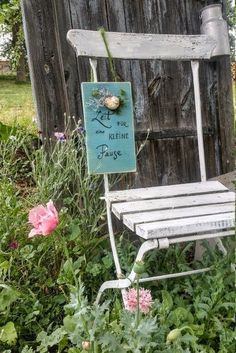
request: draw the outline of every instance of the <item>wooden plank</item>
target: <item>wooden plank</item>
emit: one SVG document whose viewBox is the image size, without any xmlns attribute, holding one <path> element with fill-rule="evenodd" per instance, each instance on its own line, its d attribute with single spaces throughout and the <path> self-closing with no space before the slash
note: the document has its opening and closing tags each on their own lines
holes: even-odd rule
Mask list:
<svg viewBox="0 0 236 353">
<path fill-rule="evenodd" d="M 63 38 L 71 23 L 71 27 L 95 30 L 101 25 L 108 31 L 119 32 L 169 34 L 199 34 L 200 28 L 199 14 L 203 2 L 192 0 L 174 0 L 170 1 L 154 0 L 133 1 L 113 0 L 98 0 L 88 1 L 82 0 L 54 1 L 58 8 L 58 29 L 62 48 L 61 52 L 65 73 L 55 67 L 49 74 L 45 74 L 45 69 L 51 68 L 50 60 L 57 60 L 52 49 L 56 42 L 54 38 L 48 40 L 48 37 L 53 37 L 55 32 L 51 0 L 22 0 L 23 8 L 27 7 L 25 17 L 30 45 L 28 57 L 32 63 L 31 76 L 35 92 L 41 125 L 46 126 L 50 134 L 56 124 L 60 128 L 64 126 L 65 101 L 66 97 L 60 93 L 61 85 L 55 84 L 58 76 L 65 74 L 67 91 L 69 96 L 70 114 L 82 118 L 80 90 L 80 82 L 88 81 L 90 77 L 88 58 L 79 58 L 76 67 L 72 69 L 74 57 L 73 50 L 67 51 Z M 148 127 L 152 132 L 180 129 L 195 130 L 195 117 L 191 72 L 189 62 L 180 61 L 176 62 L 172 61 L 148 60 L 142 61 L 114 60 L 121 81 L 132 81 L 135 112 L 135 130 L 141 132 L 145 139 Z M 208 178 L 234 169 L 232 142 L 233 141 L 231 85 L 230 73 L 227 57 L 216 61 L 200 62 L 200 80 L 204 129 L 213 129 L 213 134 L 204 140 Z M 199 181 L 196 138 L 190 137 L 178 138 L 174 134 L 168 138 L 157 141 L 148 141 L 138 157 L 138 172 L 122 179 L 123 188 L 131 187 L 143 187 L 151 185 L 163 185 Z M 99 59 L 98 63 L 100 80 L 107 81 L 112 79 L 105 59 Z M 79 71 L 79 84 L 76 76 L 75 71 Z M 208 4 L 215 1 L 209 0 Z M 63 2 L 63 6 L 58 4 Z"/>
<path fill-rule="evenodd" d="M 227 191 L 227 188 L 218 181 L 209 181 L 205 182 L 191 183 L 184 184 L 172 185 L 155 187 L 141 188 L 125 190 L 116 191 L 112 191 L 107 194 L 107 198 L 108 198 L 110 202 L 130 201 L 139 200 L 143 200 L 159 198 L 179 196 L 184 195 L 189 195 L 214 192 Z"/>
<path fill-rule="evenodd" d="M 212 51 L 215 46 L 215 42 L 211 37 L 204 35 L 189 35 L 145 34 L 133 33 L 107 32 L 106 36 L 111 54 L 113 58 L 132 59 L 148 59 L 171 60 L 182 60 L 205 59 L 210 59 Z M 90 31 L 78 29 L 79 30 L 70 30 L 67 35 L 68 42 L 74 47 L 78 56 L 95 57 L 107 58 L 107 53 L 101 34 L 97 31 Z"/>
<path fill-rule="evenodd" d="M 230 66 L 230 58 L 221 58 L 216 64 L 217 68 L 218 86 L 218 97 L 219 120 L 221 148 L 222 160 L 222 166 L 221 175 L 232 171 L 235 169 L 235 156 L 234 151 L 235 143 L 233 131 L 234 131 L 234 118 L 233 99 L 232 84 Z"/>
<path fill-rule="evenodd" d="M 79 81 L 77 65 L 77 58 L 75 52 L 66 39 L 66 35 L 68 30 L 72 28 L 71 9 L 69 1 L 68 0 L 54 1 L 56 9 L 55 13 L 56 13 L 59 31 L 58 32 L 60 39 L 61 54 L 63 59 L 64 73 L 66 84 L 67 94 L 69 102 L 70 112 L 70 116 L 75 118 L 77 122 L 80 119 L 82 115 L 79 111 L 79 106 L 78 102 L 81 98 L 79 95 L 78 88 L 80 84 Z"/>
<path fill-rule="evenodd" d="M 137 213 L 131 214 L 125 214 L 123 217 L 123 223 L 134 232 L 137 225 L 143 223 L 148 223 L 158 221 L 174 219 L 206 215 L 215 214 L 217 218 L 217 214 L 221 213 L 234 212 L 234 203 L 224 203 L 226 204 L 206 205 L 198 206 L 194 207 L 182 208 L 163 210 L 144 212 Z"/>
<path fill-rule="evenodd" d="M 220 175 L 216 177 L 212 178 L 212 180 L 216 180 L 218 181 L 225 186 L 231 191 L 234 191 L 235 193 L 235 186 L 236 174 L 236 170 L 233 171 L 226 174 Z"/>
<path fill-rule="evenodd" d="M 141 132 L 139 131 L 135 133 L 135 139 L 138 140 L 146 140 L 144 139 L 150 140 L 165 139 L 170 138 L 183 137 L 196 136 L 197 134 L 196 129 L 179 128 L 173 129 L 169 129 L 157 131 L 151 131 L 147 137 L 147 132 Z M 215 129 L 209 128 L 203 128 L 203 134 L 206 135 L 214 135 L 215 133 Z"/>
<path fill-rule="evenodd" d="M 26 36 L 26 43 L 29 60 L 30 73 L 37 109 L 37 121 L 44 137 L 50 137 L 54 131 L 63 131 L 65 114 L 70 115 L 62 57 L 58 29 L 57 17 L 55 13 L 55 0 L 37 1 L 22 0 L 21 4 L 23 12 L 24 29 Z"/>
<path fill-rule="evenodd" d="M 191 196 L 184 196 L 162 199 L 147 200 L 126 202 L 122 203 L 114 203 L 112 206 L 112 212 L 120 219 L 124 214 L 131 213 L 149 211 L 155 210 L 168 209 L 182 207 L 188 207 L 195 206 L 216 204 L 230 202 L 235 202 L 235 194 L 231 192 L 223 192 L 225 193 L 207 194 Z"/>
<path fill-rule="evenodd" d="M 146 239 L 155 238 L 159 238 L 183 235 L 186 234 L 193 234 L 197 233 L 206 232 L 224 229 L 230 229 L 234 227 L 234 212 L 229 213 L 225 213 L 216 215 L 212 215 L 173 220 L 156 222 L 138 225 L 136 228 L 136 234 Z"/>
</svg>

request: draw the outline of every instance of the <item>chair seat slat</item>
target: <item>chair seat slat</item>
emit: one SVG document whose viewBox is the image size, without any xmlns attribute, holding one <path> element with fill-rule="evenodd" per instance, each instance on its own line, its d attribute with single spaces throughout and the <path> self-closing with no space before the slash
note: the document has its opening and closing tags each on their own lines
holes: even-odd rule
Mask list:
<svg viewBox="0 0 236 353">
<path fill-rule="evenodd" d="M 188 218 L 165 221 L 147 223 L 139 225 L 137 225 L 136 230 L 137 235 L 141 236 L 145 239 L 157 238 L 170 237 L 182 235 L 193 234 L 204 232 L 214 231 L 226 229 L 233 229 L 235 222 L 235 216 L 233 212 L 215 215 L 211 215 L 196 217 L 192 217 Z"/>
<path fill-rule="evenodd" d="M 202 182 L 162 186 L 152 187 L 132 189 L 128 190 L 110 191 L 107 195 L 108 200 L 111 202 L 132 201 L 137 200 L 157 198 L 170 197 L 178 196 L 183 195 L 189 195 L 214 192 L 227 191 L 228 189 L 218 181 L 209 181 L 205 182 Z"/>
<path fill-rule="evenodd" d="M 173 209 L 161 210 L 145 212 L 141 212 L 132 214 L 125 214 L 123 217 L 123 223 L 129 228 L 133 231 L 135 231 L 135 229 L 138 224 L 167 220 L 183 218 L 198 216 L 216 214 L 222 213 L 233 212 L 234 210 L 234 203 L 224 203 L 226 204 L 204 205 L 193 207 L 188 207 Z"/>
<path fill-rule="evenodd" d="M 220 203 L 235 202 L 235 194 L 232 192 L 223 192 L 225 193 L 206 194 L 190 196 L 180 196 L 171 198 L 161 199 L 156 199 L 136 201 L 127 202 L 119 203 L 114 203 L 112 206 L 112 212 L 116 215 L 120 220 L 124 214 L 156 210 L 186 207 L 205 205 L 220 204 Z"/>
</svg>

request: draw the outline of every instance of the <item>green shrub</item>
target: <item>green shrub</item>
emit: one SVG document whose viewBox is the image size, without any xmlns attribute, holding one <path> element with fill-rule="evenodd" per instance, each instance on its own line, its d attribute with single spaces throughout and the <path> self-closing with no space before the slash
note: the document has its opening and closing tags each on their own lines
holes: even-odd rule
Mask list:
<svg viewBox="0 0 236 353">
<path fill-rule="evenodd" d="M 47 141 L 48 152 L 39 145 L 34 149 L 31 135 L 17 131 L 14 138 L 9 138 L 0 142 L 0 221 L 0 352 L 5 353 L 70 353 L 89 352 L 184 353 L 234 353 L 234 342 L 233 334 L 235 305 L 234 300 L 234 276 L 230 268 L 232 253 L 222 259 L 221 255 L 208 249 L 203 264 L 208 265 L 212 260 L 215 265 L 212 272 L 180 279 L 165 280 L 148 284 L 155 300 L 150 313 L 141 317 L 138 327 L 135 323 L 135 314 L 128 312 L 122 308 L 120 292 L 111 290 L 106 292 L 105 298 L 110 300 L 98 307 L 93 304 L 100 285 L 106 280 L 114 278 L 114 268 L 107 233 L 104 202 L 100 198 L 103 191 L 101 177 L 87 175 L 84 142 L 84 136 L 75 130 L 63 141 Z M 178 247 L 159 252 L 150 252 L 145 260 L 145 272 L 153 274 L 157 268 L 159 273 L 169 272 L 176 269 L 187 270 L 192 264 L 192 243 L 184 247 Z M 60 223 L 52 235 L 29 239 L 28 211 L 39 204 L 45 205 L 51 198 L 59 212 Z M 136 252 L 136 241 L 129 240 L 127 234 L 123 234 L 116 240 L 124 275 L 130 271 Z"/>
</svg>

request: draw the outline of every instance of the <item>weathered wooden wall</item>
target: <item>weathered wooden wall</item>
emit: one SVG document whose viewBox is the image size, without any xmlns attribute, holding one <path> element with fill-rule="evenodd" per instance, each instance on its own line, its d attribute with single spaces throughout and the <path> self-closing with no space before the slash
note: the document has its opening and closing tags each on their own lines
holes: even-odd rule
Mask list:
<svg viewBox="0 0 236 353">
<path fill-rule="evenodd" d="M 38 116 L 44 136 L 50 135 L 55 130 L 62 131 L 64 123 L 64 115 L 75 116 L 77 120 L 82 117 L 80 90 L 80 82 L 89 80 L 90 73 L 87 59 L 76 59 L 73 50 L 66 41 L 66 32 L 72 28 L 91 29 L 95 30 L 102 26 L 107 30 L 128 32 L 186 34 L 200 34 L 199 11 L 203 6 L 221 1 L 175 0 L 22 0 L 22 4 L 30 65 L 31 76 L 35 94 Z M 197 154 L 194 102 L 190 62 L 132 61 L 116 60 L 116 68 L 121 80 L 132 82 L 134 95 L 136 136 L 138 147 L 145 139 L 149 128 L 150 135 L 138 158 L 138 171 L 133 177 L 131 182 L 138 186 L 178 183 L 199 180 L 199 164 Z M 232 92 L 230 72 L 230 63 L 228 58 L 223 58 L 218 61 L 201 63 L 200 72 L 200 80 L 202 92 L 202 105 L 207 172 L 208 178 L 233 170 L 233 115 Z M 100 59 L 99 64 L 100 80 L 111 80 L 106 60 Z"/>
</svg>

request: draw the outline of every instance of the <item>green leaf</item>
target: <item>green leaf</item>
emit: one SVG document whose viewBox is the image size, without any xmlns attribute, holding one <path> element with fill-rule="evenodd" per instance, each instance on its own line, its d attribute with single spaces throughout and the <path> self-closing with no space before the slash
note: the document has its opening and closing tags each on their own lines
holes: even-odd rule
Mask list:
<svg viewBox="0 0 236 353">
<path fill-rule="evenodd" d="M 81 349 L 75 348 L 69 348 L 68 353 L 81 353 Z"/>
<path fill-rule="evenodd" d="M 21 352 L 22 353 L 35 353 L 35 352 L 32 348 L 27 345 L 28 346 L 25 346 Z"/>
<path fill-rule="evenodd" d="M 171 296 L 168 291 L 164 290 L 161 291 L 162 295 L 162 305 L 167 311 L 171 309 L 173 305 L 173 301 Z"/>
<path fill-rule="evenodd" d="M 72 332 L 74 331 L 76 327 L 76 323 L 74 317 L 73 317 L 69 315 L 67 315 L 64 319 L 63 321 L 64 327 L 67 332 Z"/>
<path fill-rule="evenodd" d="M 170 311 L 173 306 L 173 301 L 171 296 L 168 291 L 164 290 L 161 291 L 162 295 L 162 302 L 160 308 L 159 307 L 160 319 L 161 323 L 164 323 L 166 320 L 166 318 Z"/>
<path fill-rule="evenodd" d="M 172 324 L 178 327 L 184 323 L 193 323 L 194 319 L 191 313 L 186 309 L 182 307 L 178 307 L 168 315 L 168 319 L 167 319 L 169 324 L 172 325 Z"/>
<path fill-rule="evenodd" d="M 14 345 L 16 342 L 17 337 L 17 333 L 13 322 L 8 322 L 7 324 L 1 327 L 0 328 L 0 341 L 9 345 Z"/>
<path fill-rule="evenodd" d="M 46 332 L 44 331 L 40 332 L 37 337 L 36 341 L 39 342 L 40 342 L 40 346 L 37 347 L 37 352 L 42 353 L 47 353 L 48 349 L 48 347 L 52 347 L 59 344 L 62 340 L 64 337 L 66 333 L 62 328 L 58 328 L 48 336 Z"/>
<path fill-rule="evenodd" d="M 121 353 L 125 352 L 120 345 L 120 343 L 117 336 L 116 338 L 115 335 L 112 334 L 108 332 L 102 336 L 100 337 L 99 342 L 101 344 L 102 350 L 103 352 L 116 353 Z"/>
<path fill-rule="evenodd" d="M 0 312 L 4 312 L 5 310 L 9 309 L 11 304 L 16 301 L 19 297 L 19 293 L 15 290 L 10 287 L 7 286 L 7 287 L 3 289 L 0 293 Z"/>
<path fill-rule="evenodd" d="M 196 325 L 192 324 L 193 325 L 189 325 L 189 326 L 193 331 L 195 335 L 199 337 L 200 336 L 204 335 L 205 327 L 205 325 L 204 324 L 200 325 Z"/>
<path fill-rule="evenodd" d="M 11 135 L 15 135 L 17 130 L 15 130 L 17 129 L 10 126 L 4 125 L 4 124 L 0 122 L 0 142 L 1 140 L 3 141 L 7 141 Z"/>
<path fill-rule="evenodd" d="M 103 263 L 106 269 L 110 269 L 112 267 L 113 263 L 112 259 L 110 255 L 107 255 L 103 257 L 102 260 Z"/>
<path fill-rule="evenodd" d="M 72 241 L 79 237 L 81 233 L 81 227 L 80 225 L 75 223 L 76 224 L 72 224 L 71 228 L 71 232 L 69 236 L 69 240 Z"/>
</svg>

